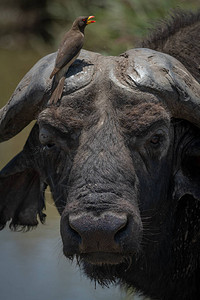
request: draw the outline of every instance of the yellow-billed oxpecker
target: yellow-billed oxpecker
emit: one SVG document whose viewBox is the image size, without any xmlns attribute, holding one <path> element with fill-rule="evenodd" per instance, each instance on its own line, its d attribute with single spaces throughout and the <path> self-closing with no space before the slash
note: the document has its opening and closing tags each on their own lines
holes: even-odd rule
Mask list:
<svg viewBox="0 0 200 300">
<path fill-rule="evenodd" d="M 61 98 L 64 86 L 65 77 L 69 67 L 75 61 L 78 56 L 83 45 L 84 39 L 84 30 L 87 25 L 97 21 L 91 19 L 95 16 L 90 16 L 86 17 L 79 17 L 74 21 L 70 30 L 65 34 L 58 50 L 54 68 L 50 76 L 50 79 L 54 77 L 53 85 L 56 86 L 48 104 L 56 103 Z"/>
</svg>

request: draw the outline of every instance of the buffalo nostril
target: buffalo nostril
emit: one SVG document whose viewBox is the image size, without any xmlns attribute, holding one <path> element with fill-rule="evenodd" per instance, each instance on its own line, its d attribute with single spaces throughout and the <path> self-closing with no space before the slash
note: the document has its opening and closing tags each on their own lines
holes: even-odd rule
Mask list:
<svg viewBox="0 0 200 300">
<path fill-rule="evenodd" d="M 115 234 L 114 238 L 117 243 L 119 243 L 121 238 L 126 236 L 127 235 L 128 227 L 128 220 L 126 217 L 126 222 L 125 222 L 120 226 L 122 227 L 119 227 Z"/>
<path fill-rule="evenodd" d="M 69 228 L 71 233 L 74 237 L 80 244 L 81 241 L 81 236 L 77 230 L 69 220 Z"/>
<path fill-rule="evenodd" d="M 69 215 L 69 225 L 77 237 L 81 238 L 80 247 L 80 252 L 98 252 L 96 251 L 105 252 L 113 252 L 111 251 L 120 252 L 121 249 L 117 238 L 116 240 L 117 233 L 122 231 L 127 225 L 127 218 L 126 214 L 104 213 L 97 217 L 91 214 L 73 215 Z"/>
</svg>

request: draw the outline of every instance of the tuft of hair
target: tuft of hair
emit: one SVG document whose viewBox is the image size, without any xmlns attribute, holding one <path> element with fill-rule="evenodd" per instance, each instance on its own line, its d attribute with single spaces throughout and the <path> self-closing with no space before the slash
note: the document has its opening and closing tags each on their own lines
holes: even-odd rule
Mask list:
<svg viewBox="0 0 200 300">
<path fill-rule="evenodd" d="M 152 32 L 147 39 L 146 39 L 138 46 L 140 47 L 149 48 L 161 52 L 168 54 L 180 61 L 194 77 L 200 84 L 200 74 L 199 70 L 200 62 L 200 42 L 199 44 L 200 36 L 200 9 L 195 12 L 185 12 L 181 10 L 176 10 L 171 13 L 170 17 L 161 21 L 157 23 L 157 27 Z"/>
<path fill-rule="evenodd" d="M 177 9 L 172 11 L 168 17 L 157 22 L 155 27 L 152 32 L 152 28 L 150 35 L 140 43 L 139 47 L 149 48 L 155 50 L 158 48 L 160 48 L 163 43 L 171 36 L 175 34 L 184 28 L 192 25 L 200 21 L 200 8 L 197 12 L 187 11 L 187 12 L 180 9 Z"/>
</svg>

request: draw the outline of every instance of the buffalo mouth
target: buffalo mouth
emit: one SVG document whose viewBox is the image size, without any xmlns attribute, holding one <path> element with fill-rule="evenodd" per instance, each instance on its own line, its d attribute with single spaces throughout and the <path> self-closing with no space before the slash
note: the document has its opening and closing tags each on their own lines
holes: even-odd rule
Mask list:
<svg viewBox="0 0 200 300">
<path fill-rule="evenodd" d="M 97 266 L 99 267 L 108 265 L 112 267 L 123 264 L 123 265 L 130 266 L 130 265 L 132 262 L 132 255 L 130 254 L 125 255 L 120 253 L 106 252 L 93 252 L 89 253 L 81 253 L 74 255 L 66 255 L 67 258 L 71 260 L 74 260 L 75 257 L 79 265 L 79 263 L 81 263 L 85 264 L 85 263 L 90 265 Z"/>
<path fill-rule="evenodd" d="M 92 252 L 90 253 L 84 253 L 73 256 L 72 259 L 76 256 L 77 264 L 78 266 L 91 281 L 96 283 L 100 284 L 103 287 L 109 287 L 110 284 L 116 284 L 119 282 L 120 274 L 124 272 L 125 273 L 130 269 L 133 262 L 133 257 L 130 255 L 125 255 L 120 253 L 104 252 Z"/>
<path fill-rule="evenodd" d="M 80 255 L 81 260 L 82 260 L 88 263 L 95 265 L 106 265 L 104 264 L 111 265 L 116 265 L 122 263 L 124 260 L 124 256 L 118 253 L 100 252 L 96 253 L 85 253 Z"/>
</svg>

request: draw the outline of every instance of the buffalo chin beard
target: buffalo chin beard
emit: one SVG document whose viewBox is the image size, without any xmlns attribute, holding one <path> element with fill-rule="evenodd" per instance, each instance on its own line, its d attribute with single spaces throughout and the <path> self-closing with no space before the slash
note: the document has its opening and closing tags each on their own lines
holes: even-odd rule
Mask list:
<svg viewBox="0 0 200 300">
<path fill-rule="evenodd" d="M 87 276 L 91 280 L 103 286 L 107 287 L 111 284 L 115 284 L 119 283 L 119 275 L 122 271 L 127 273 L 132 263 L 132 256 L 125 256 L 115 253 L 93 253 L 87 254 L 83 254 L 71 256 L 67 257 L 72 260 L 76 259 L 77 264 L 81 269 Z"/>
</svg>

